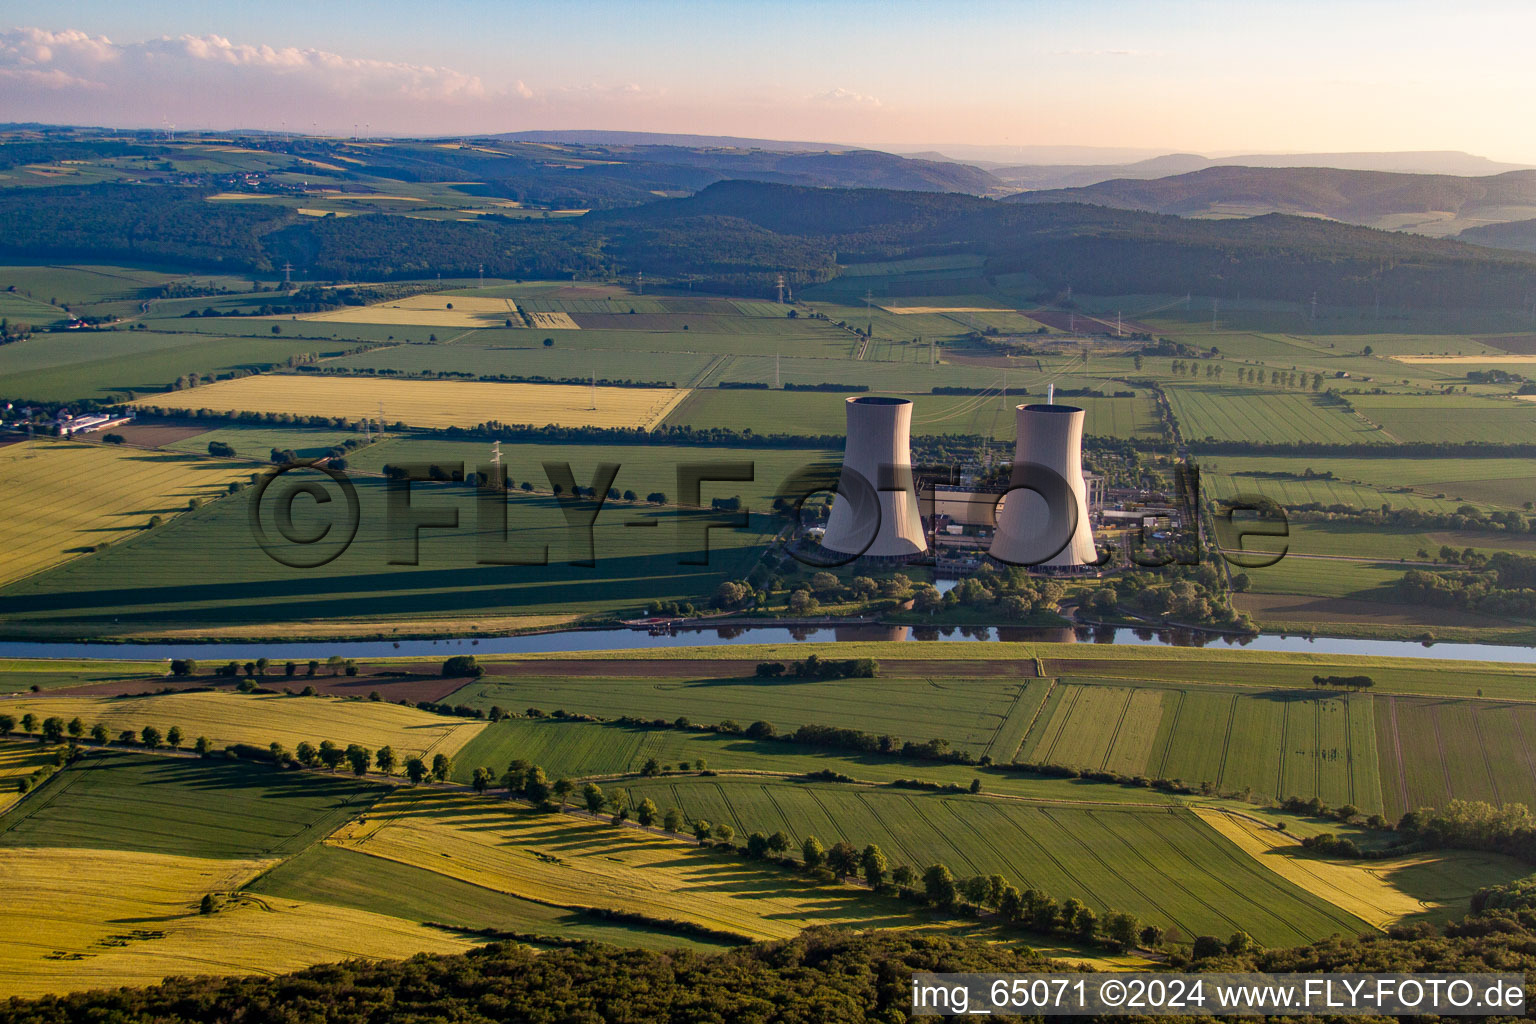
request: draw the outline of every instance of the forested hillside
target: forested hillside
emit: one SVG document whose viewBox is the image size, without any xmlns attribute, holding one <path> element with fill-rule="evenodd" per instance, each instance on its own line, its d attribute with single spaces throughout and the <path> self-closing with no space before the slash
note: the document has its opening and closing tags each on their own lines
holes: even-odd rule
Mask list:
<svg viewBox="0 0 1536 1024">
<path fill-rule="evenodd" d="M 513 277 L 629 275 L 643 271 L 657 278 L 691 279 L 701 291 L 762 290 L 781 272 L 798 284 L 828 280 L 842 263 L 938 255 L 980 256 L 985 277 L 1028 272 L 1053 294 L 1070 286 L 1088 294 L 1194 294 L 1298 301 L 1314 294 L 1325 304 L 1367 306 L 1375 302 L 1419 309 L 1520 308 L 1536 285 L 1536 257 L 1424 237 L 1285 215 L 1223 220 L 1198 220 L 1074 203 L 1013 204 L 957 194 L 873 189 L 833 189 L 738 181 L 713 184 L 694 196 L 561 219 L 533 219 L 490 213 L 473 220 L 443 220 L 384 213 L 339 217 L 302 216 L 288 207 L 240 201 L 238 196 L 209 201 L 210 192 L 193 186 L 143 183 L 0 191 L 0 220 L 8 225 L 0 250 L 5 255 L 127 258 L 268 271 L 289 261 L 311 280 L 361 280 L 485 273 Z"/>
</svg>

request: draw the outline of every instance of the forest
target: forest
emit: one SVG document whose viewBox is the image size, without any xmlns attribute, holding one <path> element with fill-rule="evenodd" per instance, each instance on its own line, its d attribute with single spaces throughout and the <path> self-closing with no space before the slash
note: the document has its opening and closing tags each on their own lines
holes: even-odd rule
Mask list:
<svg viewBox="0 0 1536 1024">
<path fill-rule="evenodd" d="M 1536 278 L 1536 256 L 1286 215 L 1226 220 L 1199 220 L 1073 204 L 1005 204 L 964 194 L 870 189 L 811 188 L 763 182 L 729 181 L 710 185 L 695 195 L 556 220 L 487 214 L 473 222 L 428 219 L 380 213 L 343 217 L 305 217 L 283 206 L 231 201 L 207 202 L 211 188 L 171 183 L 109 184 L 0 192 L 0 218 L 9 226 L 0 254 L 166 261 L 267 272 L 289 260 L 310 278 L 340 281 L 485 273 L 514 278 L 623 276 L 642 271 L 708 291 L 762 290 L 783 272 L 795 286 L 827 281 L 848 261 L 963 255 L 982 257 L 987 278 L 1026 272 L 1044 285 L 1043 297 L 1071 287 L 1095 294 L 1195 294 L 1288 300 L 1315 293 L 1323 303 L 1362 306 L 1379 302 L 1416 309 L 1521 308 Z"/>
</svg>

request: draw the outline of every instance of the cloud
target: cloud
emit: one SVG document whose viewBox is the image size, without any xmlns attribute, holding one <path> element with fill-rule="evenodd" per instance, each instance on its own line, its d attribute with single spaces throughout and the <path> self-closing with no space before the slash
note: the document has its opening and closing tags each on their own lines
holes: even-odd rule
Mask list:
<svg viewBox="0 0 1536 1024">
<path fill-rule="evenodd" d="M 0 77 L 14 106 L 28 116 L 100 123 L 158 121 L 164 112 L 180 112 L 181 119 L 259 119 L 264 108 L 271 122 L 288 115 L 297 122 L 313 114 L 348 119 L 376 114 L 383 125 L 394 110 L 417 114 L 421 109 L 472 106 L 496 108 L 536 100 L 536 91 L 519 79 L 504 87 L 489 87 L 480 77 L 447 67 L 352 57 L 320 49 L 242 44 L 216 34 L 167 36 L 127 44 L 77 30 L 51 31 L 31 26 L 0 31 Z"/>
<path fill-rule="evenodd" d="M 877 97 L 838 87 L 825 92 L 806 97 L 810 101 L 815 103 L 835 105 L 876 107 L 881 106 L 881 101 Z"/>
</svg>

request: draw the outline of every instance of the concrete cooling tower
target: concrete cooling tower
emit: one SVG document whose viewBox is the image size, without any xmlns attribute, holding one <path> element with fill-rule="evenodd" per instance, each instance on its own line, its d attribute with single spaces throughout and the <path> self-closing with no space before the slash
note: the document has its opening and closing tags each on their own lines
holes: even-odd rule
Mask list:
<svg viewBox="0 0 1536 1024">
<path fill-rule="evenodd" d="M 1056 568 L 1080 567 L 1096 561 L 1081 461 L 1081 449 L 1085 412 L 1078 407 L 1054 404 L 1018 405 L 1016 413 L 1016 447 L 1011 484 L 1015 488 L 1027 485 L 1039 487 L 1046 495 L 1017 488 L 1007 494 L 997 518 L 997 527 L 989 552 L 995 559 L 1009 564 Z M 1075 524 L 1068 532 L 1075 508 Z"/>
<path fill-rule="evenodd" d="M 911 472 L 910 437 L 912 402 L 905 399 L 869 396 L 846 400 L 846 443 L 842 475 L 821 545 L 836 554 L 904 563 L 925 553 L 927 549 Z"/>
</svg>

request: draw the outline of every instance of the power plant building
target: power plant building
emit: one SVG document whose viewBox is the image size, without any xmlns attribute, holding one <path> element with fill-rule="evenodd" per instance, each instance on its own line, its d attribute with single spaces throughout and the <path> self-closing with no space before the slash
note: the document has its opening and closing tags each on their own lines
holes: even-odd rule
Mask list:
<svg viewBox="0 0 1536 1024">
<path fill-rule="evenodd" d="M 846 400 L 846 443 L 842 474 L 821 544 L 828 552 L 895 564 L 907 562 L 925 554 L 928 550 L 911 469 L 910 436 L 912 402 L 906 399 L 860 395 Z"/>
<path fill-rule="evenodd" d="M 997 526 L 988 554 L 1002 563 L 1049 569 L 1069 569 L 1090 566 L 1098 560 L 1093 540 L 1081 455 L 1085 411 L 1072 405 L 1034 404 L 1016 407 L 1016 446 L 1011 483 L 1014 488 L 1037 487 L 1051 495 L 1052 502 L 1030 489 L 1012 489 L 997 516 Z"/>
</svg>

